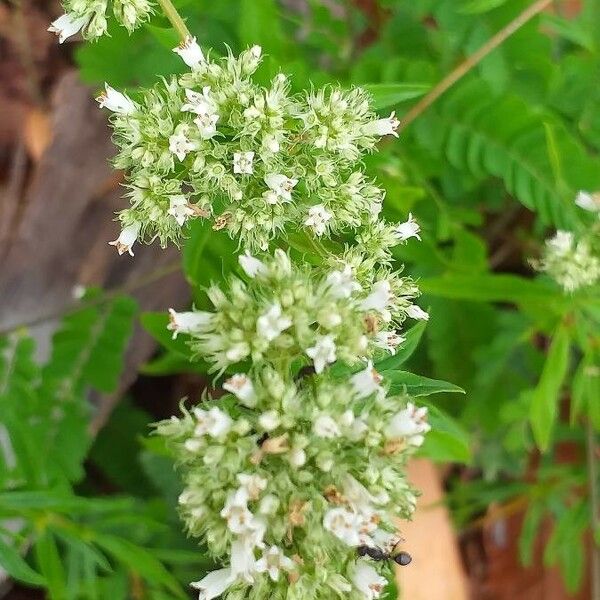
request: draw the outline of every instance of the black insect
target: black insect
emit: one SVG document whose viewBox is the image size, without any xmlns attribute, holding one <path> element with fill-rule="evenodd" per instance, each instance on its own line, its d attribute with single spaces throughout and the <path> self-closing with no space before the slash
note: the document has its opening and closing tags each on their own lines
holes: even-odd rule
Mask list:
<svg viewBox="0 0 600 600">
<path fill-rule="evenodd" d="M 362 545 L 357 547 L 357 554 L 361 557 L 369 556 L 372 559 L 376 561 L 392 560 L 401 566 L 407 566 L 412 560 L 411 555 L 406 552 L 402 551 L 398 553 L 395 553 L 395 546 L 390 553 L 378 547 L 373 547 Z"/>
</svg>

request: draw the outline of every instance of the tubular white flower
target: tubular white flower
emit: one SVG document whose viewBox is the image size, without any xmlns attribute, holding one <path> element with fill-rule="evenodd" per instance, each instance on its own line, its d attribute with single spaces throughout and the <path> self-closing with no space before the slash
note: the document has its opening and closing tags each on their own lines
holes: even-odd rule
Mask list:
<svg viewBox="0 0 600 600">
<path fill-rule="evenodd" d="M 190 140 L 189 140 L 184 131 L 180 130 L 169 137 L 169 150 L 181 161 L 183 161 L 189 153 L 196 149 L 196 144 Z"/>
<path fill-rule="evenodd" d="M 316 419 L 313 425 L 313 431 L 316 436 L 323 438 L 333 438 L 341 436 L 341 431 L 336 421 L 329 415 L 325 414 L 321 414 Z"/>
<path fill-rule="evenodd" d="M 294 570 L 295 564 L 290 558 L 286 557 L 282 551 L 276 546 L 271 546 L 268 550 L 264 551 L 263 556 L 256 563 L 255 568 L 258 573 L 267 572 L 272 581 L 278 581 L 280 573 L 280 571 L 286 571 L 288 572 Z"/>
<path fill-rule="evenodd" d="M 360 291 L 362 288 L 359 283 L 354 280 L 352 273 L 352 269 L 350 265 L 346 264 L 343 269 L 334 271 L 328 274 L 326 282 L 329 287 L 328 293 L 333 297 L 338 299 L 343 298 L 348 298 L 356 291 Z"/>
<path fill-rule="evenodd" d="M 412 237 L 414 237 L 420 241 L 421 239 L 419 234 L 420 230 L 420 226 L 414 219 L 411 212 L 409 213 L 408 220 L 405 222 L 398 224 L 395 229 L 395 233 L 399 241 L 405 241 Z"/>
<path fill-rule="evenodd" d="M 600 193 L 593 193 L 581 190 L 577 194 L 575 200 L 575 204 L 581 208 L 588 211 L 593 212 L 600 212 Z"/>
<path fill-rule="evenodd" d="M 250 175 L 253 174 L 253 162 L 255 153 L 251 151 L 245 152 L 235 152 L 233 158 L 233 172 L 236 174 L 246 174 Z"/>
<path fill-rule="evenodd" d="M 379 280 L 373 284 L 371 293 L 361 302 L 360 306 L 362 310 L 375 310 L 380 312 L 384 311 L 389 304 L 392 297 L 391 285 L 389 281 L 385 280 Z"/>
<path fill-rule="evenodd" d="M 233 422 L 230 416 L 215 406 L 206 411 L 195 407 L 193 412 L 197 422 L 195 429 L 195 434 L 199 436 L 205 435 L 209 435 L 215 438 L 220 438 L 226 435 L 231 429 Z"/>
<path fill-rule="evenodd" d="M 389 117 L 375 120 L 364 125 L 362 130 L 365 135 L 375 135 L 380 136 L 391 135 L 398 137 L 397 129 L 400 125 L 400 121 L 395 116 L 395 112 L 392 112 Z"/>
<path fill-rule="evenodd" d="M 389 352 L 393 355 L 395 354 L 398 346 L 404 342 L 406 338 L 396 332 L 392 331 L 383 331 L 377 333 L 374 342 L 377 346 Z"/>
<path fill-rule="evenodd" d="M 253 278 L 258 275 L 262 275 L 266 274 L 267 270 L 266 266 L 263 262 L 251 255 L 247 249 L 245 254 L 238 257 L 240 265 L 248 277 Z"/>
<path fill-rule="evenodd" d="M 203 139 L 210 139 L 216 135 L 217 131 L 216 125 L 219 119 L 219 115 L 215 113 L 208 113 L 206 114 L 202 114 L 197 116 L 194 120 L 200 134 Z"/>
<path fill-rule="evenodd" d="M 177 47 L 173 48 L 173 52 L 177 53 L 182 59 L 186 65 L 193 69 L 197 69 L 200 65 L 205 63 L 205 57 L 199 45 L 198 45 L 195 37 L 188 36 L 185 41 L 181 42 Z"/>
<path fill-rule="evenodd" d="M 115 246 L 119 255 L 121 255 L 127 252 L 130 256 L 134 256 L 132 248 L 138 237 L 141 227 L 141 223 L 136 221 L 122 229 L 117 239 L 108 243 Z"/>
<path fill-rule="evenodd" d="M 418 306 L 416 305 L 410 305 L 406 310 L 406 314 L 411 318 L 418 320 L 429 320 L 429 314 Z"/>
<path fill-rule="evenodd" d="M 562 230 L 558 230 L 553 238 L 547 241 L 547 245 L 551 247 L 555 251 L 559 253 L 565 253 L 571 250 L 573 246 L 574 242 L 574 236 L 572 232 Z"/>
<path fill-rule="evenodd" d="M 278 427 L 279 427 L 281 420 L 279 413 L 275 410 L 270 410 L 263 413 L 259 416 L 258 421 L 259 425 L 267 432 L 272 431 Z"/>
<path fill-rule="evenodd" d="M 167 213 L 173 217 L 179 226 L 183 226 L 188 217 L 195 215 L 194 211 L 187 202 L 187 198 L 183 195 L 175 195 L 170 197 L 170 206 Z"/>
<path fill-rule="evenodd" d="M 256 560 L 254 554 L 253 546 L 249 545 L 245 541 L 237 540 L 231 544 L 231 574 L 234 579 L 240 581 L 250 584 L 254 583 L 254 576 L 256 572 Z"/>
<path fill-rule="evenodd" d="M 102 108 L 106 108 L 118 114 L 129 115 L 136 111 L 136 104 L 126 95 L 116 90 L 107 84 L 105 84 L 105 91 L 100 94 L 96 99 L 101 109 Z"/>
<path fill-rule="evenodd" d="M 186 89 L 185 92 L 188 102 L 182 105 L 181 110 L 183 112 L 190 112 L 200 116 L 205 115 L 212 115 L 217 113 L 217 106 L 211 94 L 211 90 L 210 86 L 204 86 L 201 93 L 190 89 Z"/>
<path fill-rule="evenodd" d="M 267 480 L 256 474 L 239 473 L 237 476 L 238 481 L 247 494 L 250 500 L 257 500 L 262 492 L 266 489 L 267 484 Z"/>
<path fill-rule="evenodd" d="M 313 359 L 314 366 L 316 374 L 322 373 L 327 364 L 335 362 L 337 358 L 336 353 L 336 346 L 333 335 L 329 334 L 324 336 L 318 336 L 314 346 L 306 349 L 306 354 Z"/>
<path fill-rule="evenodd" d="M 415 446 L 421 446 L 424 440 L 424 436 L 431 428 L 427 421 L 427 407 L 423 407 L 417 408 L 414 404 L 409 402 L 404 410 L 400 411 L 392 417 L 384 431 L 387 438 L 393 439 L 404 438 L 408 444 Z"/>
<path fill-rule="evenodd" d="M 212 313 L 199 311 L 177 312 L 173 309 L 169 307 L 169 322 L 167 329 L 173 332 L 173 339 L 175 339 L 179 333 L 191 334 L 192 335 L 202 333 L 206 328 L 210 326 L 213 320 Z"/>
<path fill-rule="evenodd" d="M 241 488 L 235 492 L 230 493 L 223 508 L 220 513 L 221 517 L 227 521 L 228 528 L 232 533 L 240 535 L 246 535 L 251 532 L 255 525 L 253 515 L 247 507 L 248 495 L 245 489 Z"/>
<path fill-rule="evenodd" d="M 316 236 L 320 236 L 324 234 L 326 230 L 326 225 L 334 216 L 326 210 L 322 204 L 311 206 L 308 212 L 308 216 L 304 222 L 304 224 L 312 229 Z"/>
<path fill-rule="evenodd" d="M 198 600 L 212 600 L 220 596 L 233 584 L 235 580 L 232 576 L 231 568 L 224 568 L 207 573 L 205 577 L 198 581 L 190 583 L 190 586 L 198 590 L 199 590 Z"/>
<path fill-rule="evenodd" d="M 378 393 L 382 389 L 380 385 L 383 378 L 374 368 L 372 361 L 368 361 L 367 367 L 363 370 L 355 374 L 350 378 L 350 382 L 356 394 L 360 398 L 364 398 L 374 393 Z"/>
<path fill-rule="evenodd" d="M 386 579 L 380 576 L 378 572 L 370 565 L 365 561 L 359 560 L 356 564 L 352 577 L 352 581 L 357 589 L 362 593 L 366 600 L 375 600 L 380 597 L 387 584 Z"/>
<path fill-rule="evenodd" d="M 268 341 L 272 341 L 288 328 L 292 325 L 292 321 L 288 316 L 283 315 L 281 305 L 278 303 L 274 303 L 264 314 L 257 319 L 257 334 Z"/>
<path fill-rule="evenodd" d="M 56 34 L 59 38 L 59 43 L 62 44 L 69 38 L 81 31 L 90 21 L 91 15 L 84 15 L 80 17 L 67 13 L 58 18 L 48 27 L 48 31 Z"/>
<path fill-rule="evenodd" d="M 361 545 L 360 529 L 363 523 L 362 518 L 356 513 L 341 507 L 337 507 L 328 510 L 325 514 L 323 522 L 324 528 L 329 531 L 339 539 L 349 546 L 354 547 Z"/>
<path fill-rule="evenodd" d="M 224 382 L 223 388 L 236 396 L 245 406 L 252 407 L 256 405 L 256 394 L 252 382 L 248 376 L 244 374 L 235 374 Z"/>
<path fill-rule="evenodd" d="M 265 193 L 265 197 L 270 204 L 277 204 L 279 201 L 288 202 L 292 201 L 292 190 L 298 184 L 298 179 L 292 179 L 282 174 L 273 173 L 271 174 L 265 175 L 264 179 L 270 191 Z"/>
</svg>

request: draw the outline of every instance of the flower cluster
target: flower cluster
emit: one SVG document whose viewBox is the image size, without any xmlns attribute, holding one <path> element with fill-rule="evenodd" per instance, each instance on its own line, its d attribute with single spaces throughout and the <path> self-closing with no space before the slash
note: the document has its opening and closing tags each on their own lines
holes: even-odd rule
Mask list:
<svg viewBox="0 0 600 600">
<path fill-rule="evenodd" d="M 48 30 L 56 34 L 59 38 L 60 44 L 81 31 L 84 37 L 88 39 L 95 39 L 107 33 L 109 0 L 63 0 L 65 14 L 53 21 Z M 153 2 L 149 0 L 110 0 L 112 12 L 117 21 L 131 32 L 143 23 L 148 20 L 153 11 Z"/>
<path fill-rule="evenodd" d="M 224 566 L 192 584 L 202 600 L 223 596 L 230 600 L 318 600 L 341 596 L 356 600 L 380 598 L 390 574 L 387 561 L 373 561 L 367 551 L 393 553 L 400 542 L 394 518 L 410 518 L 417 498 L 405 478 L 405 462 L 428 432 L 427 408 L 417 407 L 406 393 L 388 390 L 385 372 L 378 374 L 373 362 L 396 351 L 405 339 L 401 332 L 404 319 L 428 319 L 428 314 L 412 302 L 419 295 L 416 285 L 392 266 L 392 246 L 420 237 L 420 227 L 410 214 L 404 223 L 387 223 L 379 217 L 385 193 L 362 171 L 361 158 L 384 135 L 395 135 L 399 124 L 394 115 L 379 119 L 369 108 L 368 95 L 360 89 L 344 90 L 333 87 L 291 96 L 286 76 L 278 74 L 265 89 L 251 80 L 262 58 L 259 46 L 212 62 L 191 37 L 175 50 L 191 71 L 131 97 L 107 86 L 98 103 L 112 111 L 111 122 L 119 151 L 114 164 L 126 171 L 131 205 L 119 215 L 123 231 L 113 243 L 120 253 L 131 253 L 135 241 L 178 242 L 191 218 L 211 219 L 214 229 L 225 229 L 245 251 L 239 258 L 240 273 L 206 289 L 212 311 L 169 312 L 172 335 L 186 335 L 193 352 L 221 376 L 225 395 L 217 399 L 205 395 L 201 403 L 157 425 L 157 432 L 168 440 L 185 482 L 179 501 L 182 517 L 190 534 L 204 541 L 214 559 Z M 296 250 L 291 237 L 317 250 L 320 266 L 294 262 L 282 246 Z"/>
<path fill-rule="evenodd" d="M 549 274 L 566 292 L 571 293 L 580 288 L 594 285 L 600 281 L 600 223 L 596 222 L 579 235 L 569 231 L 560 230 L 551 238 L 546 241 L 542 258 L 531 262 L 533 267 L 542 272 Z M 575 196 L 575 204 L 580 208 L 591 213 L 596 213 L 600 220 L 600 193 L 581 191 Z"/>
<path fill-rule="evenodd" d="M 227 378 L 223 386 L 230 394 L 216 401 L 207 399 L 190 411 L 183 409 L 183 416 L 158 423 L 157 432 L 167 438 L 181 466 L 185 489 L 179 499 L 182 517 L 190 534 L 204 539 L 211 553 L 227 565 L 191 585 L 198 588 L 200 600 L 208 600 L 224 594 L 228 599 L 329 599 L 338 595 L 357 600 L 378 598 L 386 585 L 385 564 L 357 558 L 357 546 L 367 546 L 391 552 L 401 540 L 396 533 L 395 517 L 409 517 L 414 509 L 416 496 L 405 480 L 405 461 L 429 429 L 425 419 L 426 409 L 415 407 L 406 395 L 387 395 L 384 380 L 370 365 L 346 379 L 335 378 L 331 371 L 295 378 L 268 363 L 261 367 L 253 366 L 249 374 L 239 373 Z"/>
<path fill-rule="evenodd" d="M 276 250 L 274 257 L 261 260 L 247 253 L 238 258 L 247 278 L 246 282 L 236 277 L 230 277 L 228 294 L 215 284 L 208 289 L 208 295 L 214 306 L 214 312 L 171 312 L 170 328 L 175 336 L 179 333 L 191 334 L 193 350 L 220 372 L 249 358 L 254 365 L 264 362 L 280 364 L 282 369 L 288 368 L 301 356 L 309 361 L 317 374 L 338 359 L 351 366 L 371 357 L 380 349 L 393 353 L 404 338 L 396 331 L 406 317 L 427 318 L 427 314 L 410 301 L 419 293 L 412 281 L 382 269 L 359 281 L 349 264 L 316 273 L 307 266 L 295 266 L 283 250 Z"/>
<path fill-rule="evenodd" d="M 148 241 L 158 238 L 163 245 L 171 240 L 178 242 L 187 220 L 200 217 L 212 219 L 214 229 L 224 229 L 245 248 L 265 251 L 271 241 L 301 227 L 309 237 L 342 236 L 376 225 L 385 193 L 363 172 L 359 158 L 372 149 L 383 134 L 394 135 L 399 123 L 393 115 L 379 119 L 369 108 L 369 95 L 361 89 L 343 90 L 334 87 L 292 96 L 286 76 L 280 73 L 264 88 L 251 80 L 261 61 L 261 47 L 255 46 L 241 53 L 214 60 L 205 55 L 192 37 L 175 50 L 190 68 L 190 72 L 170 79 L 140 94 L 135 100 L 109 87 L 98 101 L 113 111 L 111 120 L 119 152 L 114 165 L 126 171 L 131 206 L 119 214 L 125 237 L 136 231 L 136 237 Z M 373 235 L 389 246 L 401 242 L 405 233 L 390 227 Z"/>
<path fill-rule="evenodd" d="M 597 232 L 592 231 L 588 234 L 578 238 L 571 232 L 558 230 L 553 238 L 546 241 L 544 253 L 541 259 L 533 263 L 538 270 L 548 273 L 566 292 L 573 292 L 580 288 L 593 285 L 600 282 L 600 240 Z"/>
</svg>

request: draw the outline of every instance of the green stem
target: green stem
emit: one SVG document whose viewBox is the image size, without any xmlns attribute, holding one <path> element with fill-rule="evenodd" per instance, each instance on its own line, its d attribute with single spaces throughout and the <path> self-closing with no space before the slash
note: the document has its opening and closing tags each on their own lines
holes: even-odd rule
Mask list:
<svg viewBox="0 0 600 600">
<path fill-rule="evenodd" d="M 179 35 L 182 42 L 185 42 L 191 35 L 184 21 L 177 11 L 171 0 L 158 0 L 159 3 L 165 15 Z"/>
</svg>

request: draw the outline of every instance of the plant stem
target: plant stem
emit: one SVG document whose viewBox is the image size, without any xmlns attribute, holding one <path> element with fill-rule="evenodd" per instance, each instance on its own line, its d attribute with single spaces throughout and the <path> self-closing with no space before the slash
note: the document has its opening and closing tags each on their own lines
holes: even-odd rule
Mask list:
<svg viewBox="0 0 600 600">
<path fill-rule="evenodd" d="M 184 21 L 170 0 L 158 0 L 159 3 L 165 15 L 179 35 L 182 42 L 185 42 L 187 38 L 192 37 Z"/>
<path fill-rule="evenodd" d="M 537 0 L 491 38 L 480 48 L 445 77 L 402 118 L 400 128 L 404 129 L 451 87 L 484 59 L 490 53 L 536 15 L 548 7 L 554 0 Z"/>
<path fill-rule="evenodd" d="M 590 564 L 591 586 L 591 596 L 592 600 L 600 600 L 600 549 L 595 539 L 596 532 L 600 529 L 600 497 L 598 487 L 598 476 L 596 450 L 596 441 L 593 426 L 589 419 L 586 421 L 586 440 L 589 498 L 591 513 L 591 526 L 592 532 Z"/>
</svg>

